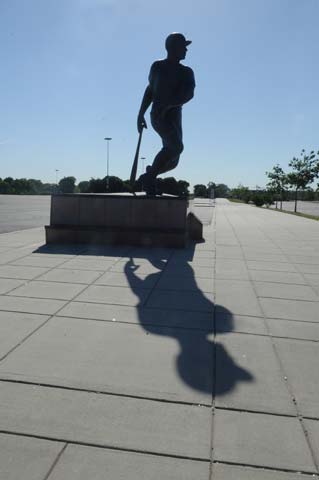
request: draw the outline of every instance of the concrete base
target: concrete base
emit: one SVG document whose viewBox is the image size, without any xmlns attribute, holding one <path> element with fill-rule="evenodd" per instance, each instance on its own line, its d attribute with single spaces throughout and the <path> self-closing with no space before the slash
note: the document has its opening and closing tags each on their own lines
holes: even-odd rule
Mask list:
<svg viewBox="0 0 319 480">
<path fill-rule="evenodd" d="M 46 243 L 86 243 L 109 244 L 124 244 L 142 246 L 159 246 L 181 248 L 185 247 L 188 235 L 188 231 L 193 234 L 194 218 L 188 219 L 187 214 L 188 200 L 169 196 L 156 197 L 136 196 L 128 194 L 123 195 L 97 194 L 64 194 L 51 196 L 51 210 L 50 225 L 46 227 Z M 196 241 L 200 236 L 197 218 Z"/>
</svg>

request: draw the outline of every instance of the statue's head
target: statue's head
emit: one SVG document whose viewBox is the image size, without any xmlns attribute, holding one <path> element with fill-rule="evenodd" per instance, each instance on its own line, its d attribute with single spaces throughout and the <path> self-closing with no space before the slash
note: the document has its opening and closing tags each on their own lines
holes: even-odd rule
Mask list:
<svg viewBox="0 0 319 480">
<path fill-rule="evenodd" d="M 175 58 L 179 60 L 181 60 L 185 58 L 187 50 L 187 46 L 192 43 L 190 40 L 186 40 L 185 36 L 183 34 L 174 32 L 167 37 L 165 43 L 165 47 L 169 55 L 170 56 Z"/>
</svg>

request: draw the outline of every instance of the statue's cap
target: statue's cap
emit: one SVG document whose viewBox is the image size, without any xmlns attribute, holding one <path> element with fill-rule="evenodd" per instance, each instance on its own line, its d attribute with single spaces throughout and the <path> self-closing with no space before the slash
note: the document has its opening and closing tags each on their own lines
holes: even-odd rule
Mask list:
<svg viewBox="0 0 319 480">
<path fill-rule="evenodd" d="M 183 34 L 175 32 L 172 32 L 166 39 L 165 44 L 166 50 L 170 49 L 173 45 L 175 45 L 179 43 L 186 46 L 192 43 L 192 41 L 190 40 L 186 40 L 185 36 Z"/>
</svg>

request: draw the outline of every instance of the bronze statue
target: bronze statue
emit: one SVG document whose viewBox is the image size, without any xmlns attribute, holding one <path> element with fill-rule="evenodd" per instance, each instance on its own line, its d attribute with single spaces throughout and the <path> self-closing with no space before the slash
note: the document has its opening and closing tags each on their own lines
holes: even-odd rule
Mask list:
<svg viewBox="0 0 319 480">
<path fill-rule="evenodd" d="M 146 172 L 137 181 L 138 186 L 145 190 L 147 195 L 156 195 L 156 176 L 174 169 L 178 164 L 180 155 L 183 151 L 182 132 L 182 105 L 193 99 L 195 84 L 194 74 L 192 69 L 179 63 L 186 57 L 187 47 L 192 41 L 186 39 L 181 33 L 172 33 L 166 39 L 165 45 L 167 52 L 166 59 L 156 61 L 152 64 L 149 75 L 149 84 L 145 90 L 137 120 L 137 126 L 139 133 L 147 126 L 144 116 L 148 108 L 152 104 L 150 117 L 152 126 L 162 139 L 163 147 L 154 159 L 153 164 L 146 168 Z"/>
</svg>

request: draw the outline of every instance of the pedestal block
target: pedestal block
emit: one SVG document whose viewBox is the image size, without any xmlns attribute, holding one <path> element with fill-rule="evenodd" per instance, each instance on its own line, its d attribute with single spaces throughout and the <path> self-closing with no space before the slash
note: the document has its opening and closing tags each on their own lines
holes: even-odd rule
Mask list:
<svg viewBox="0 0 319 480">
<path fill-rule="evenodd" d="M 169 196 L 156 197 L 136 196 L 128 194 L 119 195 L 103 194 L 63 194 L 51 196 L 51 210 L 50 225 L 46 227 L 46 243 L 87 243 L 110 244 L 121 244 L 143 246 L 159 246 L 181 248 L 185 246 L 190 223 L 187 219 L 187 212 L 188 200 Z"/>
</svg>

